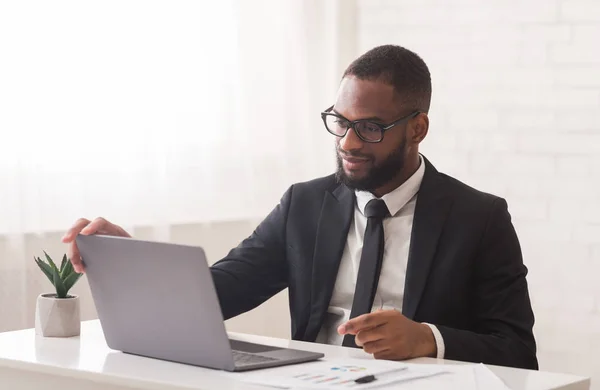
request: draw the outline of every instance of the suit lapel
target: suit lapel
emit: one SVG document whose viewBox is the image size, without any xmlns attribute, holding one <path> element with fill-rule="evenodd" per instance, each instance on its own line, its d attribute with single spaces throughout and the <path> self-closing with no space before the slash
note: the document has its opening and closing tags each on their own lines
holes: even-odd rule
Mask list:
<svg viewBox="0 0 600 390">
<path fill-rule="evenodd" d="M 424 158 L 426 166 L 424 177 L 417 198 L 406 274 L 402 313 L 410 319 L 414 318 L 422 295 L 426 285 L 428 275 L 434 258 L 441 233 L 453 199 L 445 192 L 440 175 L 434 167 Z"/>
<path fill-rule="evenodd" d="M 304 340 L 309 341 L 315 340 L 321 327 L 327 308 L 330 302 L 339 266 L 347 238 L 348 232 L 352 219 L 355 200 L 354 193 L 344 185 L 339 185 L 333 193 L 326 192 L 318 224 L 313 260 L 311 294 L 311 309 L 309 321 L 305 335 Z"/>
</svg>

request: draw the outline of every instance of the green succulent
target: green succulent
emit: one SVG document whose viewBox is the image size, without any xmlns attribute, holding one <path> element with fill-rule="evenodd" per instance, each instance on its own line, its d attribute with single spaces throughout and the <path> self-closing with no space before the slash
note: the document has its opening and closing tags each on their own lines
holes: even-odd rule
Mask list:
<svg viewBox="0 0 600 390">
<path fill-rule="evenodd" d="M 60 269 L 45 251 L 44 252 L 47 262 L 45 262 L 38 257 L 33 257 L 36 263 L 54 286 L 56 290 L 56 294 L 57 298 L 71 298 L 72 296 L 68 295 L 68 291 L 72 288 L 82 275 L 74 271 L 72 264 L 67 258 L 66 254 L 63 256 Z"/>
</svg>

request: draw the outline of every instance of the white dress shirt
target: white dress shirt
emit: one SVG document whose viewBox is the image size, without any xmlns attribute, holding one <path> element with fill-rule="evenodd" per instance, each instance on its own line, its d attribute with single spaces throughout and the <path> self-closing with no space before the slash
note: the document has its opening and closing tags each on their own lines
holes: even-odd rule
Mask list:
<svg viewBox="0 0 600 390">
<path fill-rule="evenodd" d="M 373 304 L 373 311 L 378 309 L 402 311 L 403 298 L 409 249 L 417 195 L 425 172 L 425 165 L 421 156 L 420 167 L 407 181 L 391 192 L 382 196 L 391 216 L 383 220 L 384 235 L 385 243 L 382 266 L 377 289 Z M 341 345 L 344 337 L 338 334 L 337 327 L 349 319 L 352 306 L 367 220 L 364 211 L 367 203 L 375 197 L 371 192 L 356 191 L 356 200 L 353 220 L 350 227 L 340 264 L 333 292 L 324 323 L 317 337 L 316 341 L 321 343 Z M 431 329 L 436 341 L 438 358 L 444 358 L 444 342 L 439 330 L 433 325 L 427 324 Z"/>
</svg>

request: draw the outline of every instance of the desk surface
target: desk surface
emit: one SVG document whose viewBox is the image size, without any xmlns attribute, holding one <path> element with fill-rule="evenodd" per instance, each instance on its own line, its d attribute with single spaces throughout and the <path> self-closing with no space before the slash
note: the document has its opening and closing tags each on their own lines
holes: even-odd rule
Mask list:
<svg viewBox="0 0 600 390">
<path fill-rule="evenodd" d="M 95 320 L 82 322 L 81 336 L 72 338 L 45 338 L 35 335 L 34 329 L 0 333 L 0 369 L 29 373 L 35 373 L 87 380 L 107 385 L 126 386 L 144 389 L 153 389 L 158 388 L 171 390 L 190 389 L 262 389 L 239 381 L 241 373 L 230 373 L 125 354 L 109 349 L 105 342 L 99 322 Z M 571 375 L 489 366 L 492 371 L 502 379 L 512 390 L 531 390 L 554 389 L 582 390 L 589 389 L 590 379 Z M 231 333 L 231 338 L 283 347 L 288 347 L 323 352 L 329 357 L 371 358 L 369 355 L 357 349 L 241 334 Z M 461 364 L 457 362 L 432 359 L 418 359 L 411 362 L 427 364 Z"/>
</svg>

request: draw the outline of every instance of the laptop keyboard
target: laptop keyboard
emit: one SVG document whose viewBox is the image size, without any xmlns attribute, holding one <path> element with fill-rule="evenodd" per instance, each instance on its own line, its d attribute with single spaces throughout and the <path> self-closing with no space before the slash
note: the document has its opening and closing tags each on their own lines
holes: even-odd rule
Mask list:
<svg viewBox="0 0 600 390">
<path fill-rule="evenodd" d="M 239 351 L 233 350 L 234 361 L 236 365 L 245 365 L 256 364 L 274 361 L 279 360 L 277 359 L 263 356 L 250 353 L 247 353 Z"/>
</svg>

